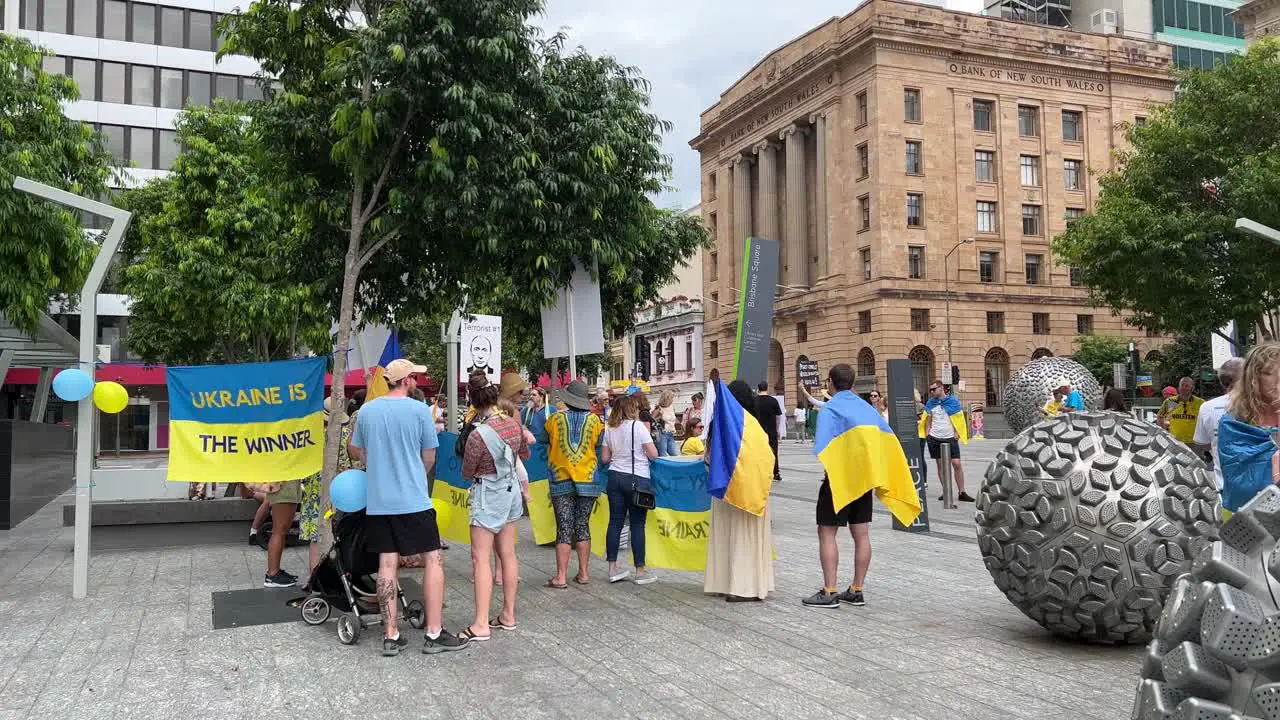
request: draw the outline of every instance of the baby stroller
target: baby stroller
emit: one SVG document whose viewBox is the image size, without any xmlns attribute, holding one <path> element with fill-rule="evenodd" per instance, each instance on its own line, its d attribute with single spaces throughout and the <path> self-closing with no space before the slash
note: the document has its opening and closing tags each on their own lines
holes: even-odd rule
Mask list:
<svg viewBox="0 0 1280 720">
<path fill-rule="evenodd" d="M 310 595 L 294 599 L 290 604 L 301 609 L 301 617 L 306 624 L 316 626 L 325 624 L 335 607 L 343 614 L 338 618 L 337 631 L 339 641 L 346 645 L 356 645 L 363 629 L 382 624 L 376 596 L 376 576 L 378 569 L 378 554 L 367 551 L 364 527 L 365 512 L 359 511 L 336 516 L 333 522 L 334 543 L 328 554 L 318 563 L 309 580 Z M 397 585 L 397 600 L 401 609 L 400 615 L 416 629 L 422 628 L 425 620 L 424 609 L 421 601 L 406 602 L 403 593 Z"/>
</svg>

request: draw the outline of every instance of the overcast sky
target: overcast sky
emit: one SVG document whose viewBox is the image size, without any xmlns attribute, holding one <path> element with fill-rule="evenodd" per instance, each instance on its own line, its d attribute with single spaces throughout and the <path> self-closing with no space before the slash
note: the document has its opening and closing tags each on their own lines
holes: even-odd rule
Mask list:
<svg viewBox="0 0 1280 720">
<path fill-rule="evenodd" d="M 758 0 L 648 0 L 644 2 L 620 2 L 616 0 L 547 0 L 546 16 L 534 21 L 549 32 L 563 27 L 568 31 L 571 47 L 581 45 L 593 54 L 611 54 L 624 64 L 636 66 L 652 84 L 652 111 L 675 126 L 664 140 L 664 151 L 674 159 L 673 190 L 658 200 L 662 206 L 690 207 L 699 201 L 698 157 L 687 144 L 698 132 L 700 113 L 716 101 L 719 95 L 770 51 L 834 16 L 846 14 L 858 5 L 858 0 L 802 0 L 794 3 Z M 981 0 L 948 0 L 948 6 L 973 12 L 981 10 Z"/>
</svg>

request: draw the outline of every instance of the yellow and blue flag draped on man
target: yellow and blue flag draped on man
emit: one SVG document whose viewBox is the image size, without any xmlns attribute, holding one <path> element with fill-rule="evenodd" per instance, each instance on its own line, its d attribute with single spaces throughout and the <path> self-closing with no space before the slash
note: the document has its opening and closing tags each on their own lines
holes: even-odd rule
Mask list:
<svg viewBox="0 0 1280 720">
<path fill-rule="evenodd" d="M 961 402 L 953 394 L 947 394 L 943 399 L 931 398 L 925 403 L 925 410 L 926 416 L 937 406 L 941 405 L 950 419 L 956 435 L 960 443 L 968 444 L 968 427 Z"/>
<path fill-rule="evenodd" d="M 722 381 L 717 381 L 711 415 L 708 421 L 710 426 L 707 447 L 708 467 L 707 492 L 748 513 L 759 516 L 764 513 L 773 479 L 774 457 L 766 435 L 759 423 L 735 398 Z"/>
<path fill-rule="evenodd" d="M 274 362 L 216 366 L 170 367 L 166 372 L 170 411 L 170 451 L 167 476 L 168 481 L 269 483 L 296 480 L 321 472 L 323 461 L 323 408 L 326 359 L 322 357 Z"/>
<path fill-rule="evenodd" d="M 921 512 L 920 502 L 902 446 L 887 423 L 873 407 L 850 391 L 844 390 L 832 397 L 819 412 L 814 451 L 826 471 L 831 490 L 834 508 L 837 511 L 872 490 L 902 525 L 910 526 Z"/>
</svg>

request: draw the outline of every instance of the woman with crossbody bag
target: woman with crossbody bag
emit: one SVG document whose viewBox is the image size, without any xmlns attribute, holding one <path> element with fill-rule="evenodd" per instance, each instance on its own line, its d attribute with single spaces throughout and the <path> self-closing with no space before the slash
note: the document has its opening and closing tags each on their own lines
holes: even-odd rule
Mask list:
<svg viewBox="0 0 1280 720">
<path fill-rule="evenodd" d="M 606 547 L 606 558 L 609 563 L 609 578 L 611 583 L 626 580 L 630 573 L 621 569 L 617 560 L 623 526 L 629 522 L 631 546 L 635 571 L 634 583 L 642 585 L 653 582 L 655 578 L 645 568 L 645 524 L 648 510 L 654 506 L 649 462 L 659 456 L 650 431 L 639 419 L 640 408 L 634 396 L 625 396 L 618 400 L 610 416 L 601 453 L 602 461 L 609 464 L 607 492 L 610 511 Z"/>
</svg>

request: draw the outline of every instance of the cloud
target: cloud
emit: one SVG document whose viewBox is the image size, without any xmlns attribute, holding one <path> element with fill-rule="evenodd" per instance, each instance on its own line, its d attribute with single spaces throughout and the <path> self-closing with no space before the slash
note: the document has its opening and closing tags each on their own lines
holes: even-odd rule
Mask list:
<svg viewBox="0 0 1280 720">
<path fill-rule="evenodd" d="M 718 97 L 765 55 L 830 18 L 850 13 L 859 3 L 848 0 L 808 0 L 802 3 L 766 2 L 759 0 L 650 0 L 634 3 L 611 0 L 549 0 L 545 14 L 533 21 L 549 33 L 565 27 L 571 47 L 580 45 L 593 54 L 611 54 L 624 64 L 636 66 L 652 86 L 652 111 L 675 126 L 664 139 L 664 151 L 673 158 L 672 189 L 657 200 L 662 206 L 689 207 L 699 202 L 699 158 L 687 144 L 699 131 L 699 114 L 717 101 Z M 967 5 L 976 6 L 980 0 L 955 0 Z"/>
</svg>

